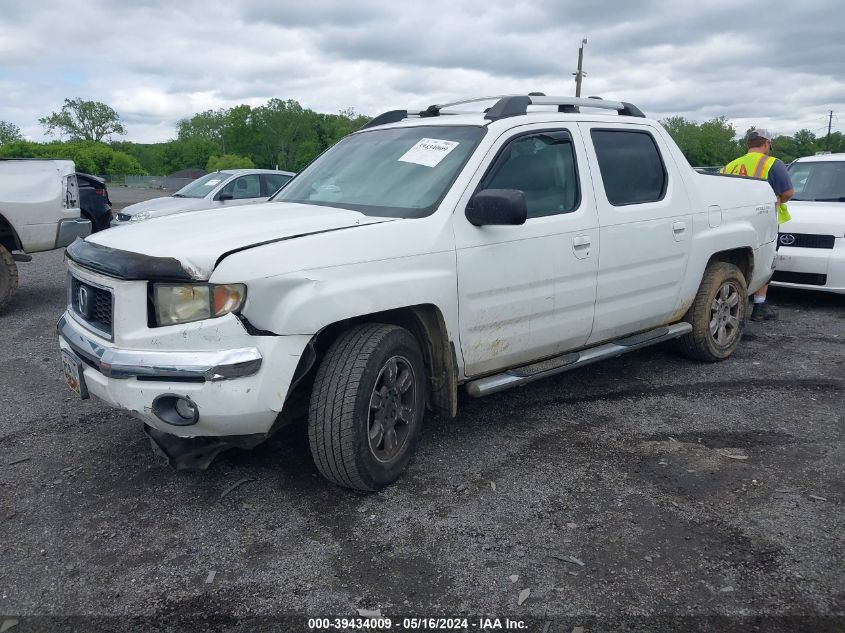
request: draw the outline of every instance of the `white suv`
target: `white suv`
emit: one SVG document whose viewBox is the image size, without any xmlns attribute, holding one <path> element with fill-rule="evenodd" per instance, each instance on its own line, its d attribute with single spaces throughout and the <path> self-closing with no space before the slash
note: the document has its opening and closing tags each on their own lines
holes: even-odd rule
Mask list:
<svg viewBox="0 0 845 633">
<path fill-rule="evenodd" d="M 255 446 L 298 415 L 307 415 L 311 450 L 320 473 L 335 483 L 371 491 L 395 481 L 412 456 L 426 409 L 456 416 L 459 386 L 478 397 L 674 338 L 688 356 L 711 362 L 728 358 L 740 343 L 750 294 L 772 276 L 777 230 L 774 196 L 767 182 L 694 172 L 664 129 L 629 103 L 520 94 L 493 99 L 486 111 L 457 112 L 483 100 L 384 113 L 322 154 L 265 206 L 205 212 L 202 224 L 180 215 L 79 240 L 69 250 L 69 306 L 58 325 L 68 385 L 84 397 L 90 394 L 140 417 L 155 445 L 179 468 L 204 468 L 222 448 Z"/>
<path fill-rule="evenodd" d="M 772 281 L 773 285 L 840 293 L 845 293 L 845 153 L 812 156 L 798 159 L 789 165 L 789 171 L 796 194 L 788 206 L 792 219 L 780 227 L 778 260 Z"/>
</svg>

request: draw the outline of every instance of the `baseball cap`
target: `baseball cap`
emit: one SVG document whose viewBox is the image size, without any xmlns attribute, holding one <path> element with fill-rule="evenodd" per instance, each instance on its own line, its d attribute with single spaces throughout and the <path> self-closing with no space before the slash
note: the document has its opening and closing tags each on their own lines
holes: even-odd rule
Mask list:
<svg viewBox="0 0 845 633">
<path fill-rule="evenodd" d="M 752 128 L 748 133 L 745 140 L 756 140 L 761 138 L 766 140 L 771 141 L 772 137 L 770 133 L 767 129 L 763 128 Z"/>
</svg>

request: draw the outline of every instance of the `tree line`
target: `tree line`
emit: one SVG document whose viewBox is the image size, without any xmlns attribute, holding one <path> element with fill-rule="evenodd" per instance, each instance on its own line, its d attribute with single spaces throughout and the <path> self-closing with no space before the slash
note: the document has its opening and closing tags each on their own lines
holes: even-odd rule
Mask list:
<svg viewBox="0 0 845 633">
<path fill-rule="evenodd" d="M 116 112 L 105 103 L 66 98 L 62 109 L 39 119 L 47 135 L 59 136 L 58 140 L 41 143 L 23 140 L 18 126 L 0 120 L 0 157 L 41 158 L 71 158 L 79 171 L 102 175 L 164 175 L 190 168 L 200 168 L 210 171 L 228 168 L 259 167 L 298 171 L 320 153 L 346 135 L 360 128 L 369 118 L 350 109 L 336 114 L 322 114 L 303 107 L 295 100 L 272 99 L 262 106 L 241 105 L 226 109 L 210 110 L 178 121 L 176 138 L 162 143 L 144 144 L 111 139 L 126 134 L 126 127 Z M 724 116 L 700 123 L 676 115 L 660 121 L 693 166 L 721 166 L 745 152 L 744 138 Z M 845 135 L 838 131 L 827 137 L 817 137 L 805 128 L 791 136 L 779 136 L 773 139 L 774 154 L 786 162 L 821 151 L 845 152 Z"/>
<path fill-rule="evenodd" d="M 702 123 L 698 123 L 679 116 L 663 119 L 661 123 L 677 144 L 689 162 L 694 166 L 722 166 L 746 152 L 745 137 L 749 130 L 738 136 L 736 129 L 723 116 Z M 818 137 L 810 130 L 802 129 L 792 135 L 779 135 L 772 139 L 773 155 L 782 160 L 787 164 L 800 157 L 810 156 L 822 151 L 845 152 L 845 136 L 840 132 L 833 132 L 828 139 L 827 135 Z"/>
</svg>

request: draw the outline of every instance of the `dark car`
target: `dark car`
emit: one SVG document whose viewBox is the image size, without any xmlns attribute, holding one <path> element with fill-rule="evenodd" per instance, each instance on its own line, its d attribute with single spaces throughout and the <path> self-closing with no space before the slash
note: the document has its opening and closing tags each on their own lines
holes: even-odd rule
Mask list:
<svg viewBox="0 0 845 633">
<path fill-rule="evenodd" d="M 77 172 L 76 174 L 79 188 L 81 213 L 83 217 L 90 220 L 92 224 L 92 233 L 109 228 L 112 217 L 111 204 L 105 182 L 98 177 Z"/>
</svg>

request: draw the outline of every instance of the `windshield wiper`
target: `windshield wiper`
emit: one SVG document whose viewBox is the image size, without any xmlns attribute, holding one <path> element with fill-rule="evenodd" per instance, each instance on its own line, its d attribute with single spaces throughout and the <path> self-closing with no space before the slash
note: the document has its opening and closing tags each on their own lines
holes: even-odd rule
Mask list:
<svg viewBox="0 0 845 633">
<path fill-rule="evenodd" d="M 183 198 L 185 198 L 188 197 L 183 194 L 175 193 L 170 197 Z"/>
<path fill-rule="evenodd" d="M 839 196 L 841 197 L 821 198 L 816 198 L 812 200 L 814 201 L 829 202 L 845 202 L 845 196 Z"/>
</svg>

